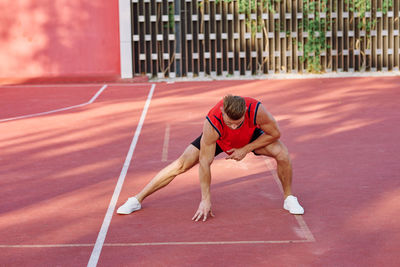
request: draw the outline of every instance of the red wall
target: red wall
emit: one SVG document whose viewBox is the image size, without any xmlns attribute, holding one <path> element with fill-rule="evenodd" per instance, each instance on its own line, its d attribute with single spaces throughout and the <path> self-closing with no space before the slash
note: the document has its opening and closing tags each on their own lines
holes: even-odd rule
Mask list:
<svg viewBox="0 0 400 267">
<path fill-rule="evenodd" d="M 35 78 L 59 78 L 120 77 L 119 40 L 118 0 L 96 1 L 72 0 L 36 0 L 32 1 L 20 0 L 1 0 L 0 5 L 0 81 L 14 81 L 19 82 Z"/>
</svg>

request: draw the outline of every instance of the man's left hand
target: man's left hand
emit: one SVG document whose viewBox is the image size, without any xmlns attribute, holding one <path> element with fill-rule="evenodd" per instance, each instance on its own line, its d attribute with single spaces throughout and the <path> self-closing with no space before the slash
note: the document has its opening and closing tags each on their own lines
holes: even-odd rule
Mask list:
<svg viewBox="0 0 400 267">
<path fill-rule="evenodd" d="M 246 149 L 242 148 L 233 148 L 229 150 L 226 152 L 231 153 L 233 153 L 226 157 L 226 159 L 232 159 L 238 161 L 242 160 L 247 154 L 248 153 Z"/>
</svg>

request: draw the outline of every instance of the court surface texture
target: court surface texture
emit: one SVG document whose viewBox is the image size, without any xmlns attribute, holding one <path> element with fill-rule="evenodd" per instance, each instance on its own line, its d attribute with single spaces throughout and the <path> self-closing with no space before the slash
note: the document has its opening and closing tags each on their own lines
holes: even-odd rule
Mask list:
<svg viewBox="0 0 400 267">
<path fill-rule="evenodd" d="M 400 163 L 400 77 L 362 77 L 313 79 L 187 82 L 164 83 L 48 84 L 0 86 L 0 266 L 400 266 L 400 260 Z M 197 166 L 176 178 L 170 185 L 146 199 L 141 210 L 130 215 L 118 215 L 115 210 L 131 196 L 139 192 L 159 170 L 176 159 L 201 132 L 207 112 L 227 93 L 257 98 L 276 117 L 282 133 L 281 139 L 287 146 L 292 158 L 294 171 L 293 190 L 305 210 L 304 216 L 293 216 L 283 209 L 283 198 L 273 159 L 248 154 L 241 162 L 226 160 L 222 154 L 212 164 L 212 201 L 215 217 L 203 222 L 191 221 L 200 201 L 200 190 Z"/>
</svg>

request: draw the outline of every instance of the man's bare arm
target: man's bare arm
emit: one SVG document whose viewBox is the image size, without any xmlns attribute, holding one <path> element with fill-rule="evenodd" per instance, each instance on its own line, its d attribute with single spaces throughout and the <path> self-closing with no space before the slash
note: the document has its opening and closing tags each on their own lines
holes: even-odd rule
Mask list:
<svg viewBox="0 0 400 267">
<path fill-rule="evenodd" d="M 256 122 L 265 133 L 252 142 L 241 148 L 234 148 L 227 152 L 233 152 L 227 159 L 241 160 L 250 152 L 259 148 L 264 147 L 276 141 L 280 138 L 280 131 L 277 123 L 271 114 L 265 109 L 263 105 L 260 105 L 257 113 Z"/>
<path fill-rule="evenodd" d="M 209 213 L 214 216 L 211 210 L 211 195 L 210 190 L 211 178 L 211 174 L 210 167 L 213 161 L 215 153 L 216 143 L 219 137 L 218 133 L 213 128 L 208 121 L 205 121 L 203 128 L 203 135 L 201 139 L 200 145 L 199 168 L 199 177 L 201 190 L 201 194 L 202 198 L 197 211 L 192 219 L 193 220 L 197 221 L 204 217 L 202 221 L 206 221 L 207 217 Z"/>
</svg>

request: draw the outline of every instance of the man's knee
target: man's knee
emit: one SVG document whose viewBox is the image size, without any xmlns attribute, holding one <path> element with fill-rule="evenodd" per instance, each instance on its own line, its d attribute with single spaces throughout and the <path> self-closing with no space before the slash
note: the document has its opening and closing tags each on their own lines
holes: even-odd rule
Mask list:
<svg viewBox="0 0 400 267">
<path fill-rule="evenodd" d="M 279 162 L 285 162 L 289 163 L 291 162 L 290 155 L 286 147 L 285 147 L 281 142 L 279 146 L 276 150 L 275 159 Z"/>
<path fill-rule="evenodd" d="M 176 175 L 182 174 L 182 173 L 186 172 L 189 168 L 188 169 L 188 164 L 186 162 L 185 158 L 181 156 L 181 157 L 176 160 Z"/>
<path fill-rule="evenodd" d="M 198 152 L 194 151 L 186 150 L 175 162 L 176 166 L 175 165 L 176 175 L 182 174 L 190 169 L 197 163 L 198 159 Z"/>
<path fill-rule="evenodd" d="M 266 147 L 261 149 L 255 150 L 256 155 L 265 155 L 271 157 L 272 157 L 279 162 L 290 162 L 290 156 L 288 151 L 286 147 L 282 142 L 278 141 L 276 142 L 271 144 Z"/>
</svg>

